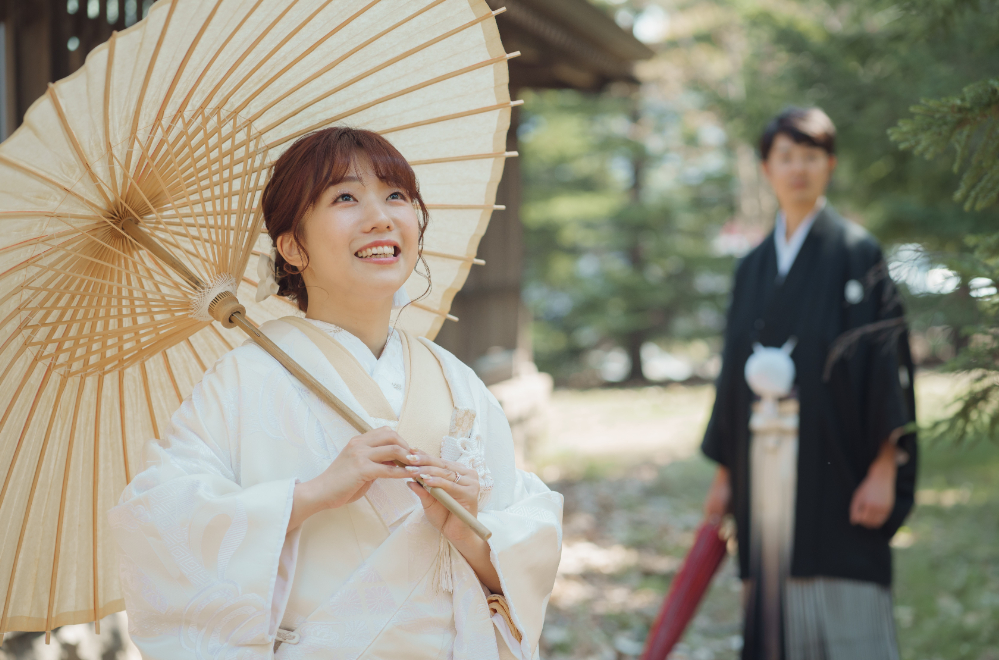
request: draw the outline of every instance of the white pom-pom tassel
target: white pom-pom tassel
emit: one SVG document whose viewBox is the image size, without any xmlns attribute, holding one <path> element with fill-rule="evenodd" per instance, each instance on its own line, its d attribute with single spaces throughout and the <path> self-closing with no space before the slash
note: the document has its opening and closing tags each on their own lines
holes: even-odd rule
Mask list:
<svg viewBox="0 0 999 660">
<path fill-rule="evenodd" d="M 451 545 L 442 532 L 439 536 L 439 548 L 433 581 L 435 594 L 448 594 L 453 593 L 454 584 L 453 581 L 452 568 Z"/>
<path fill-rule="evenodd" d="M 793 386 L 796 372 L 794 363 L 790 355 L 797 341 L 792 337 L 782 348 L 764 347 L 757 343 L 754 347 L 754 351 L 746 363 L 744 372 L 746 380 L 753 392 L 764 399 L 779 399 L 790 394 Z"/>
<path fill-rule="evenodd" d="M 219 275 L 212 279 L 207 288 L 203 289 L 195 294 L 190 303 L 190 317 L 203 322 L 210 322 L 214 320 L 209 310 L 210 303 L 221 293 L 228 292 L 235 295 L 237 288 L 236 279 L 228 273 Z"/>
</svg>

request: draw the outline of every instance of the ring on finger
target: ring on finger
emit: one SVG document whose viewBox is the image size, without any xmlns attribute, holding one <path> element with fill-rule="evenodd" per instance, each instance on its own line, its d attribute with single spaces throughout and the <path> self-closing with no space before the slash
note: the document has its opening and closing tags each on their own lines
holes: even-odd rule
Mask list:
<svg viewBox="0 0 999 660">
<path fill-rule="evenodd" d="M 453 480 L 453 481 L 455 484 L 459 483 L 461 476 L 456 470 L 455 472 L 455 477 Z"/>
</svg>

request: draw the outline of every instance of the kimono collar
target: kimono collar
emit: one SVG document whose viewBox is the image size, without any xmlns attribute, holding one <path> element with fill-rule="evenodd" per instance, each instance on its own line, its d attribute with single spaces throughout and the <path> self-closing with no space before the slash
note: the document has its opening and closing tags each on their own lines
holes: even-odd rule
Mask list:
<svg viewBox="0 0 999 660">
<path fill-rule="evenodd" d="M 782 210 L 778 212 L 775 225 L 774 237 L 776 250 L 778 277 L 783 278 L 788 274 L 816 218 L 825 207 L 827 202 L 825 196 L 821 196 L 817 201 L 813 209 L 800 224 L 789 240 L 786 236 L 786 217 Z"/>
<path fill-rule="evenodd" d="M 351 333 L 333 324 L 313 319 L 304 319 L 311 324 L 333 337 L 352 355 L 379 387 L 396 415 L 400 415 L 405 396 L 406 377 L 404 356 L 400 337 L 398 332 L 390 327 L 385 346 L 377 359 L 367 345 Z"/>
</svg>

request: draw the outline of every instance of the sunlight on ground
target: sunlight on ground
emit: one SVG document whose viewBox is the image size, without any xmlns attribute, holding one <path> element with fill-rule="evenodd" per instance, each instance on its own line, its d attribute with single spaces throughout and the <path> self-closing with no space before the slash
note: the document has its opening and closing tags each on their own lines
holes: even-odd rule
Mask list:
<svg viewBox="0 0 999 660">
<path fill-rule="evenodd" d="M 699 445 L 714 398 L 712 386 L 675 386 L 555 392 L 549 436 L 532 447 L 531 462 L 545 481 L 566 497 L 563 555 L 543 632 L 542 655 L 548 660 L 622 660 L 639 656 L 649 626 L 701 520 L 700 506 L 715 468 L 699 454 Z M 999 660 L 999 512 L 999 448 L 993 444 L 970 446 L 923 443 L 916 511 L 893 540 L 896 562 L 896 617 L 903 660 Z M 741 646 L 740 583 L 732 560 L 727 560 L 671 660 L 736 660 Z M 947 404 L 967 381 L 947 374 L 921 373 L 916 378 L 920 422 L 926 424 L 946 414 Z"/>
<path fill-rule="evenodd" d="M 674 385 L 635 389 L 561 390 L 553 394 L 549 436 L 531 449 L 531 462 L 546 481 L 578 477 L 588 470 L 612 470 L 623 467 L 640 470 L 637 476 L 647 479 L 654 477 L 656 472 L 653 466 L 662 466 L 677 460 L 689 459 L 697 454 L 714 395 L 713 387 Z M 644 472 L 635 465 L 646 465 Z"/>
</svg>

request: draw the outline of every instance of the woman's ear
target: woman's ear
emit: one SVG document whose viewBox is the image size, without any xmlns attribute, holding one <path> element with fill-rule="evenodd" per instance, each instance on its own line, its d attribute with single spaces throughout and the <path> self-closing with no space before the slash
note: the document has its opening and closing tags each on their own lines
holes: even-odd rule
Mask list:
<svg viewBox="0 0 999 660">
<path fill-rule="evenodd" d="M 277 237 L 275 247 L 287 263 L 299 271 L 303 271 L 306 266 L 305 260 L 300 246 L 291 232 L 287 232 Z"/>
</svg>

